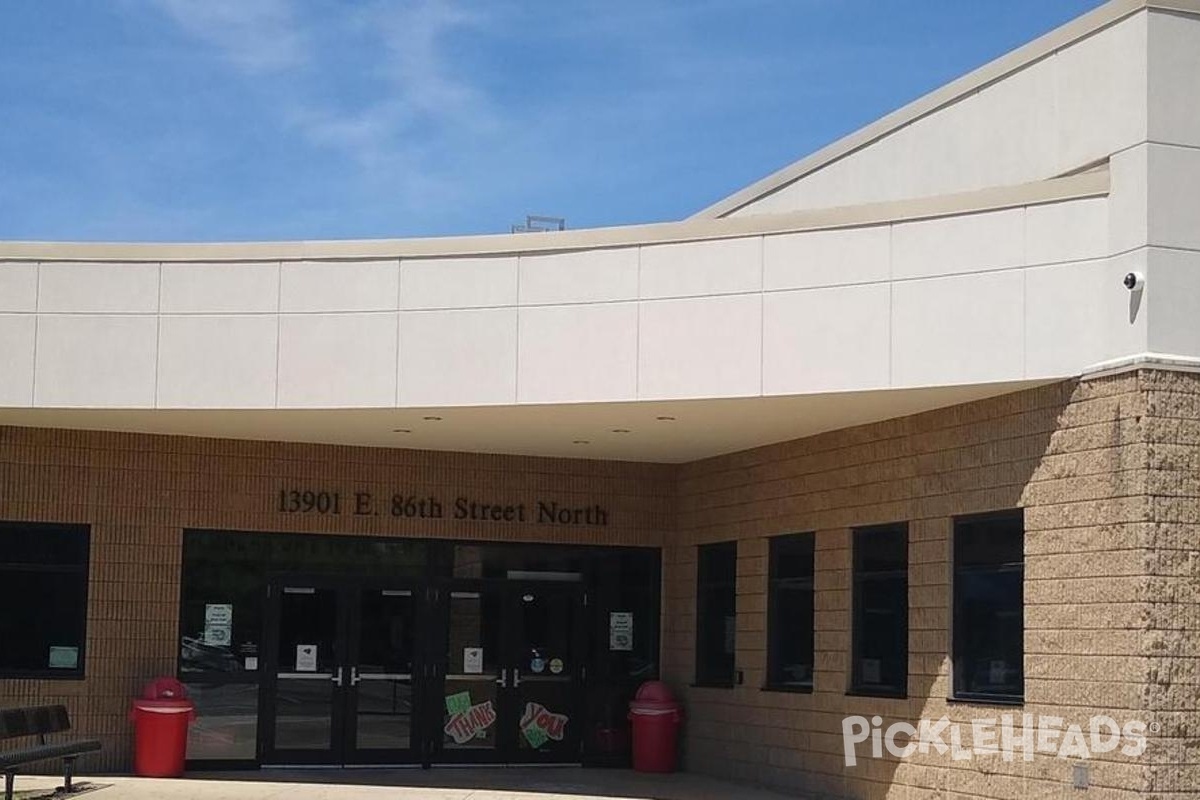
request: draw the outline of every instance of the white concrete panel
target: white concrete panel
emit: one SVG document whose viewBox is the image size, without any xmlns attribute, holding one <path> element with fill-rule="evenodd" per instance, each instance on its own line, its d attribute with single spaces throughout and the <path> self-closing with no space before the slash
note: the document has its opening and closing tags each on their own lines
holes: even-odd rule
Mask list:
<svg viewBox="0 0 1200 800">
<path fill-rule="evenodd" d="M 510 404 L 516 401 L 517 367 L 517 309 L 510 308 L 401 313 L 399 405 L 410 406 Z"/>
<path fill-rule="evenodd" d="M 516 257 L 485 257 L 477 258 L 422 259 L 401 260 L 401 288 L 400 297 L 401 309 L 421 309 L 491 307 L 515 305 L 518 297 L 518 261 Z"/>
<path fill-rule="evenodd" d="M 33 401 L 33 388 L 36 316 L 28 314 L 0 314 L 0 407 L 29 407 Z"/>
<path fill-rule="evenodd" d="M 892 383 L 893 387 L 959 384 L 1016 379 L 1022 377 L 1024 360 L 1024 274 L 1020 269 L 1002 272 L 899 282 L 893 286 Z"/>
<path fill-rule="evenodd" d="M 1030 264 L 1048 264 L 1061 262 L 1102 258 L 1109 254 L 1108 203 L 1107 198 L 1092 198 L 1027 207 L 1026 212 L 1026 261 Z"/>
<path fill-rule="evenodd" d="M 1149 53 L 1149 140 L 1200 147 L 1200 59 L 1200 18 L 1151 11 L 1148 23 Z"/>
<path fill-rule="evenodd" d="M 43 312 L 94 312 L 155 313 L 159 306 L 159 265 L 135 263 L 42 263 L 39 270 L 39 310 Z"/>
<path fill-rule="evenodd" d="M 890 278 L 890 230 L 888 226 L 869 227 L 766 236 L 763 241 L 764 290 L 805 288 L 885 281 Z"/>
<path fill-rule="evenodd" d="M 37 298 L 37 265 L 22 263 L 0 263 L 0 312 L 31 312 L 36 310 Z"/>
<path fill-rule="evenodd" d="M 1148 152 L 1148 180 L 1149 200 L 1148 207 L 1149 243 L 1153 245 L 1200 250 L 1200 149 L 1150 144 Z"/>
<path fill-rule="evenodd" d="M 894 132 L 874 146 L 894 162 L 887 182 L 878 184 L 864 200 L 891 200 L 947 194 L 983 186 L 983 165 L 978 155 L 983 145 L 981 138 L 985 135 L 978 123 L 980 118 L 978 94 L 971 94 Z"/>
<path fill-rule="evenodd" d="M 1111 187 L 1108 199 L 1109 253 L 1124 253 L 1147 245 L 1149 235 L 1148 222 L 1148 178 L 1149 144 L 1142 144 L 1113 155 L 1109 161 Z"/>
<path fill-rule="evenodd" d="M 149 408 L 154 406 L 158 318 L 150 316 L 62 315 L 44 314 L 39 316 L 34 395 L 35 405 L 108 408 Z"/>
<path fill-rule="evenodd" d="M 1055 54 L 1058 149 L 1058 162 L 1069 169 L 1087 164 L 1124 148 L 1147 140 L 1147 14 L 1137 14 L 1071 45 Z"/>
<path fill-rule="evenodd" d="M 1024 208 L 946 217 L 895 224 L 892 231 L 892 274 L 897 279 L 956 274 L 1018 266 L 1024 263 Z"/>
<path fill-rule="evenodd" d="M 264 263 L 163 263 L 162 269 L 161 313 L 207 313 L 274 312 L 278 310 L 279 298 L 279 264 L 275 262 Z"/>
<path fill-rule="evenodd" d="M 157 405 L 161 408 L 250 408 L 274 407 L 275 401 L 279 318 L 273 315 L 208 316 L 204 315 L 164 316 L 160 320 L 157 392 Z"/>
<path fill-rule="evenodd" d="M 1032 64 L 979 91 L 970 106 L 971 116 L 960 130 L 960 139 L 975 143 L 967 155 L 977 184 L 966 184 L 954 180 L 953 191 L 1026 183 L 1060 174 L 1067 168 L 1061 163 L 1055 146 L 1057 117 L 1056 99 L 1055 58 L 1047 58 Z M 938 153 L 930 148 L 927 152 L 930 161 L 938 162 Z"/>
<path fill-rule="evenodd" d="M 768 395 L 883 388 L 889 386 L 889 361 L 890 287 L 887 283 L 857 286 L 771 293 L 764 297 L 763 322 L 763 393 Z"/>
<path fill-rule="evenodd" d="M 1098 260 L 1033 268 L 1026 272 L 1026 376 L 1031 377 L 1064 377 L 1078 374 L 1085 368 L 1118 354 L 1106 352 L 1106 327 L 1128 324 L 1126 319 L 1115 318 L 1105 295 L 1124 291 L 1119 278 L 1112 276 L 1109 261 Z"/>
<path fill-rule="evenodd" d="M 519 318 L 518 401 L 534 403 L 634 400 L 637 396 L 638 307 L 636 303 L 607 303 L 601 304 L 521 309 Z"/>
<path fill-rule="evenodd" d="M 1147 282 L 1145 292 L 1148 307 L 1149 347 L 1151 352 L 1200 358 L 1200 252 L 1152 249 L 1148 255 Z"/>
<path fill-rule="evenodd" d="M 1061 173 L 1056 140 L 1055 84 L 1053 59 L 1044 59 L 911 123 L 735 213 L 739 216 L 917 198 L 1027 182 Z"/>
<path fill-rule="evenodd" d="M 642 302 L 639 327 L 639 399 L 724 397 L 758 395 L 761 391 L 761 302 L 761 295 Z"/>
<path fill-rule="evenodd" d="M 309 314 L 283 315 L 280 321 L 278 407 L 377 407 L 394 405 L 396 382 L 397 313 Z"/>
<path fill-rule="evenodd" d="M 758 291 L 762 286 L 762 237 L 742 237 L 744 238 L 687 243 L 646 246 L 641 249 L 640 292 L 641 298 L 664 298 L 714 295 Z"/>
<path fill-rule="evenodd" d="M 280 279 L 280 305 L 283 312 L 388 311 L 397 309 L 399 274 L 399 262 L 395 260 L 354 262 L 300 262 L 283 264 Z"/>
<path fill-rule="evenodd" d="M 897 165 L 890 145 L 884 146 L 888 138 L 859 150 L 822 168 L 738 211 L 731 216 L 782 213 L 799 210 L 857 205 L 866 202 L 895 199 L 906 194 L 908 187 L 901 186 L 895 179 Z"/>
<path fill-rule="evenodd" d="M 525 305 L 631 300 L 638 297 L 638 282 L 639 254 L 637 246 L 607 249 L 524 256 L 520 256 L 520 304 Z"/>
</svg>

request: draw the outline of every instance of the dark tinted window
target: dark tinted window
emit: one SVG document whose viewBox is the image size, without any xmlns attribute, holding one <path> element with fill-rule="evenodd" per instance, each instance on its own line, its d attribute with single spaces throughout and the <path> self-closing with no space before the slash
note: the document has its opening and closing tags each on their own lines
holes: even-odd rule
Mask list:
<svg viewBox="0 0 1200 800">
<path fill-rule="evenodd" d="M 78 678 L 83 676 L 88 576 L 89 530 L 86 526 L 0 523 L 0 677 L 34 676 L 56 678 Z"/>
<path fill-rule="evenodd" d="M 851 692 L 861 694 L 903 697 L 907 695 L 908 625 L 908 532 L 905 524 L 856 529 L 853 538 L 853 651 Z"/>
<path fill-rule="evenodd" d="M 1017 702 L 1023 700 L 1023 515 L 1021 510 L 1007 513 L 956 520 L 954 532 L 954 653 L 954 695 L 959 698 Z"/>
<path fill-rule="evenodd" d="M 769 545 L 768 630 L 768 687 L 811 691 L 813 684 L 814 654 L 814 558 L 815 534 L 806 533 L 774 537 Z"/>
<path fill-rule="evenodd" d="M 734 682 L 736 641 L 736 576 L 737 546 L 735 541 L 698 547 L 696 638 L 696 681 L 697 685 L 732 686 Z"/>
</svg>

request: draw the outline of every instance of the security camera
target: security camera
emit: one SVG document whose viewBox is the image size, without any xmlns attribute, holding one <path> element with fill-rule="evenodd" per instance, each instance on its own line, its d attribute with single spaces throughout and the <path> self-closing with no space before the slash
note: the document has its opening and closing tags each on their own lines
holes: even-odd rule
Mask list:
<svg viewBox="0 0 1200 800">
<path fill-rule="evenodd" d="M 1139 291 L 1143 289 L 1145 284 L 1145 276 L 1140 272 L 1129 272 L 1124 276 L 1123 283 L 1126 288 L 1131 291 Z"/>
</svg>

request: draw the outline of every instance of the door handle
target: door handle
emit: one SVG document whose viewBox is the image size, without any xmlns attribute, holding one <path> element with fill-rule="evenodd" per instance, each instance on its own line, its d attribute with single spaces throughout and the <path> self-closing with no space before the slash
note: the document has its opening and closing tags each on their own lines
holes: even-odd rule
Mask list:
<svg viewBox="0 0 1200 800">
<path fill-rule="evenodd" d="M 351 688 L 357 686 L 361 682 L 362 678 L 359 674 L 356 666 L 352 666 L 351 669 L 350 684 Z"/>
<path fill-rule="evenodd" d="M 508 688 L 507 681 L 507 675 L 508 671 L 507 668 L 502 668 L 501 672 L 501 676 L 496 681 L 497 685 L 502 688 Z"/>
<path fill-rule="evenodd" d="M 517 688 L 521 685 L 520 672 L 519 668 L 514 668 L 513 673 L 514 680 L 513 681 L 513 687 Z"/>
<path fill-rule="evenodd" d="M 343 667 L 339 666 L 331 676 L 330 680 L 340 689 L 343 685 Z"/>
</svg>

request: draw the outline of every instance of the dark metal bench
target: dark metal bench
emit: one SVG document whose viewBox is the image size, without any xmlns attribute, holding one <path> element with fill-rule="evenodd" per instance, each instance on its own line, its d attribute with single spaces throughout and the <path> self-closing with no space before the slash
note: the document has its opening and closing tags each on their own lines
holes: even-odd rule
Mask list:
<svg viewBox="0 0 1200 800">
<path fill-rule="evenodd" d="M 72 792 L 72 777 L 75 759 L 82 754 L 101 750 L 101 743 L 96 740 L 75 740 L 47 742 L 46 736 L 70 730 L 70 720 L 65 706 L 59 705 L 43 706 L 0 710 L 0 740 L 14 739 L 22 737 L 38 737 L 38 743 L 10 750 L 0 750 L 0 766 L 5 776 L 5 789 L 4 800 L 13 800 L 16 767 L 44 760 L 63 758 L 64 792 Z"/>
</svg>

